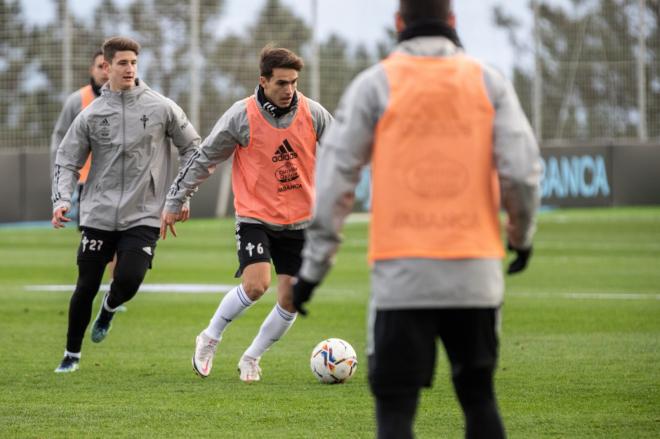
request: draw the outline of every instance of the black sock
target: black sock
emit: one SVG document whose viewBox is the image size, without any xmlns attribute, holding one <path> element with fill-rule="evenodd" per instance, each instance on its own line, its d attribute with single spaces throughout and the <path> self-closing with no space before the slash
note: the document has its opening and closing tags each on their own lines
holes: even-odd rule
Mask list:
<svg viewBox="0 0 660 439">
<path fill-rule="evenodd" d="M 104 302 L 101 307 L 101 311 L 99 316 L 98 319 L 99 323 L 104 324 L 106 324 L 110 322 L 114 316 L 115 313 L 107 310 L 105 306 L 107 304 L 106 299 L 107 298 L 103 298 Z"/>
<path fill-rule="evenodd" d="M 395 395 L 384 397 L 380 396 L 376 398 L 377 435 L 378 439 L 413 439 L 413 423 L 418 401 L 418 394 L 411 394 L 409 395 Z"/>
<path fill-rule="evenodd" d="M 505 437 L 503 425 L 500 417 L 498 411 L 495 401 L 491 400 L 477 405 L 465 407 L 466 425 L 466 439 L 478 439 L 482 438 L 495 439 L 504 439 Z"/>
<path fill-rule="evenodd" d="M 493 383 L 493 368 L 488 368 L 462 370 L 454 375 L 453 379 L 457 395 L 465 416 L 466 426 L 466 439 L 505 439 L 505 433 L 496 402 Z"/>
</svg>

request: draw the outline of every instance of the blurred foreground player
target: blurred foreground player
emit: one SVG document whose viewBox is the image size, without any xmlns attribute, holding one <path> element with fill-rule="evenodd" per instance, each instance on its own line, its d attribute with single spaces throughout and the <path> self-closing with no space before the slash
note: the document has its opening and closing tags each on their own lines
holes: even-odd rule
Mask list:
<svg viewBox="0 0 660 439">
<path fill-rule="evenodd" d="M 518 255 L 508 268 L 509 274 L 524 270 L 531 253 L 539 195 L 539 149 L 511 84 L 495 70 L 463 54 L 455 31 L 449 0 L 402 0 L 395 20 L 400 42 L 388 58 L 360 74 L 347 89 L 340 103 L 334 124 L 323 139 L 317 174 L 317 199 L 303 254 L 303 265 L 293 288 L 294 306 L 304 315 L 304 305 L 327 272 L 340 242 L 340 229 L 353 204 L 353 196 L 361 168 L 370 161 L 372 172 L 372 209 L 368 257 L 372 264 L 372 292 L 369 311 L 368 351 L 370 388 L 375 398 L 378 438 L 413 438 L 413 424 L 421 387 L 430 387 L 436 360 L 436 340 L 441 339 L 450 361 L 454 387 L 465 417 L 465 437 L 497 439 L 505 436 L 496 401 L 493 380 L 497 360 L 499 309 L 503 302 L 502 247 L 498 214 L 501 200 L 508 217 L 507 239 Z"/>
</svg>

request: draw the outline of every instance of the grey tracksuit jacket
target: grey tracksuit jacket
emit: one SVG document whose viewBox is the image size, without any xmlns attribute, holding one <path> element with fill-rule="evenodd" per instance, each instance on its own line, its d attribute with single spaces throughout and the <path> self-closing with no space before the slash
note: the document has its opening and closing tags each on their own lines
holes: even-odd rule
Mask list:
<svg viewBox="0 0 660 439">
<path fill-rule="evenodd" d="M 324 137 L 317 160 L 316 179 L 317 196 L 314 219 L 307 231 L 307 241 L 303 251 L 302 277 L 312 281 L 320 281 L 329 269 L 340 242 L 340 230 L 352 206 L 352 195 L 358 182 L 361 168 L 370 161 L 376 126 L 388 106 L 389 90 L 387 77 L 382 65 L 378 64 L 363 72 L 354 80 L 341 99 L 334 122 Z M 372 287 L 371 310 L 423 308 L 469 307 L 498 307 L 502 304 L 504 291 L 501 261 L 497 259 L 411 259 L 377 260 L 372 267 Z M 539 196 L 540 160 L 538 146 L 512 86 L 498 71 L 483 65 L 483 78 L 490 100 L 495 110 L 493 142 L 494 158 L 500 180 L 502 204 L 509 218 L 508 239 L 514 246 L 525 247 L 531 245 Z M 433 57 L 447 57 L 456 54 L 459 49 L 444 37 L 418 37 L 400 43 L 395 50 L 414 56 Z"/>
<path fill-rule="evenodd" d="M 196 150 L 201 139 L 180 107 L 171 100 L 152 90 L 144 82 L 136 81 L 137 85 L 128 91 L 114 92 L 104 85 L 101 97 L 95 100 L 77 116 L 58 148 L 55 161 L 52 186 L 53 209 L 70 206 L 72 193 L 77 184 L 80 169 L 91 151 L 92 161 L 90 172 L 82 194 L 80 212 L 80 225 L 110 231 L 120 231 L 139 226 L 160 227 L 160 217 L 168 185 L 172 179 L 170 145 L 174 145 L 178 150 L 181 168 Z"/>
<path fill-rule="evenodd" d="M 236 148 L 246 148 L 250 141 L 250 130 L 248 118 L 246 100 L 240 100 L 233 104 L 220 118 L 216 123 L 209 136 L 204 139 L 198 153 L 179 174 L 173 183 L 167 196 L 166 210 L 170 212 L 179 212 L 184 202 L 192 196 L 200 184 L 208 178 L 218 164 L 231 158 Z M 307 101 L 317 139 L 321 138 L 333 119 L 330 113 L 318 103 L 304 96 Z M 278 118 L 273 117 L 270 113 L 258 105 L 261 114 L 273 127 L 283 129 L 288 127 L 294 119 L 297 113 L 297 108 Z M 274 230 L 289 229 L 304 229 L 310 221 L 286 225 L 265 223 L 257 219 L 237 216 L 237 221 L 242 222 L 264 224 Z M 302 95 L 298 93 L 298 99 L 303 99 Z M 257 93 L 258 87 L 255 91 L 255 98 Z"/>
</svg>

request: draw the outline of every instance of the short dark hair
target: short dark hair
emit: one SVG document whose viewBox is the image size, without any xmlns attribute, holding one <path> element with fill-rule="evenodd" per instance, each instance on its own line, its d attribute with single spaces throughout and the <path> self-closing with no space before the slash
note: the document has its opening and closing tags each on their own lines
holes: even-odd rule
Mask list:
<svg viewBox="0 0 660 439">
<path fill-rule="evenodd" d="M 90 66 L 96 65 L 95 64 L 96 58 L 99 56 L 103 55 L 103 51 L 99 48 L 93 52 L 93 55 L 90 60 Z"/>
<path fill-rule="evenodd" d="M 404 22 L 408 25 L 416 22 L 425 21 L 439 21 L 444 22 L 448 19 L 451 9 L 451 0 L 400 0 L 399 5 L 399 12 Z"/>
<path fill-rule="evenodd" d="M 292 51 L 285 48 L 278 48 L 268 45 L 262 49 L 260 57 L 260 75 L 269 79 L 272 75 L 275 68 L 282 68 L 293 69 L 299 72 L 303 69 L 304 63 L 302 59 Z"/>
<path fill-rule="evenodd" d="M 136 41 L 131 39 L 127 37 L 113 37 L 103 42 L 102 49 L 105 60 L 109 63 L 111 63 L 117 51 L 133 51 L 137 55 L 139 55 L 140 45 Z"/>
</svg>

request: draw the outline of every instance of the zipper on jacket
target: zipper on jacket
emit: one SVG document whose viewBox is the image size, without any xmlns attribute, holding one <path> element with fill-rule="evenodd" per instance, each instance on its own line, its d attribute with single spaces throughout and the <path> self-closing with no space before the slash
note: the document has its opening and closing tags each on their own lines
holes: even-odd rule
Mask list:
<svg viewBox="0 0 660 439">
<path fill-rule="evenodd" d="M 125 181 L 125 165 L 126 143 L 125 113 L 125 102 L 124 91 L 121 92 L 122 110 L 122 154 L 121 185 L 120 196 L 118 202 L 115 218 L 115 229 L 119 229 L 120 226 L 119 221 L 119 217 L 120 207 L 122 202 L 124 190 Z"/>
</svg>

